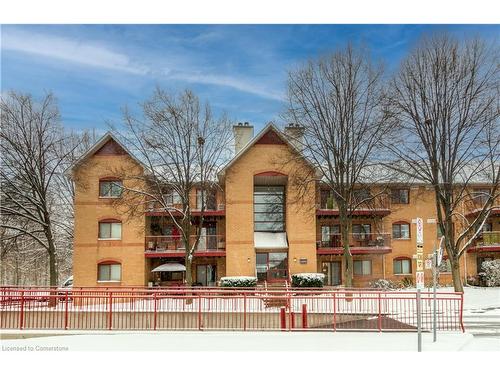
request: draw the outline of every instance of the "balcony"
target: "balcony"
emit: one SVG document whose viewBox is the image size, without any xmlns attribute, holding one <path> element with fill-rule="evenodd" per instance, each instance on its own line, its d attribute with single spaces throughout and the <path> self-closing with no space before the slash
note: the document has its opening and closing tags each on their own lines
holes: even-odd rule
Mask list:
<svg viewBox="0 0 500 375">
<path fill-rule="evenodd" d="M 488 232 L 482 232 L 481 236 L 479 237 L 468 251 L 469 252 L 500 252 L 500 231 L 490 231 Z"/>
<path fill-rule="evenodd" d="M 391 244 L 391 235 L 388 233 L 349 233 L 349 244 L 352 254 L 380 254 L 389 253 L 392 251 Z M 334 233 L 336 234 L 324 235 L 317 241 L 317 254 L 330 254 L 339 255 L 343 254 L 343 245 L 341 237 L 341 234 Z"/>
<path fill-rule="evenodd" d="M 384 195 L 380 195 L 367 202 L 361 204 L 354 209 L 353 214 L 355 216 L 381 216 L 381 217 L 389 215 L 391 213 L 390 204 L 390 197 Z M 323 193 L 321 195 L 321 202 L 317 205 L 316 216 L 339 216 L 339 210 L 334 200 Z"/>
<path fill-rule="evenodd" d="M 168 216 L 171 214 L 174 216 L 181 216 L 182 206 L 180 205 L 173 205 L 173 209 L 169 212 L 159 205 L 155 203 L 156 204 L 151 204 L 146 208 L 145 213 L 146 216 Z M 225 204 L 218 204 L 216 205 L 208 205 L 205 209 L 203 213 L 205 217 L 225 217 Z M 193 208 L 191 211 L 192 216 L 196 217 L 201 215 L 201 208 Z"/>
<path fill-rule="evenodd" d="M 184 243 L 180 237 L 181 236 L 173 236 L 164 235 L 160 236 L 145 236 L 145 253 L 146 257 L 183 257 L 185 253 Z M 224 236 L 218 235 L 202 235 L 198 244 L 198 248 L 195 252 L 195 256 L 225 256 L 225 243 Z M 193 234 L 190 238 L 190 243 L 193 244 L 197 238 Z"/>
</svg>

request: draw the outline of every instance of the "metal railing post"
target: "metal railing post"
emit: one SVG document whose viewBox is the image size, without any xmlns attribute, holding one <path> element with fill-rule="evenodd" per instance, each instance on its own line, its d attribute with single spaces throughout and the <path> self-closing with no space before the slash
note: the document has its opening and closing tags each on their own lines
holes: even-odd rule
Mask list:
<svg viewBox="0 0 500 375">
<path fill-rule="evenodd" d="M 461 293 L 460 304 L 461 304 L 460 309 L 459 320 L 460 318 L 460 325 L 463 333 L 464 331 L 465 333 L 465 328 L 463 322 L 463 312 L 464 298 L 464 294 L 463 292 Z"/>
<path fill-rule="evenodd" d="M 336 313 L 337 303 L 336 292 L 333 292 L 333 330 L 336 331 Z"/>
<path fill-rule="evenodd" d="M 24 327 L 24 291 L 25 290 L 21 291 L 21 302 L 20 313 L 19 328 L 22 330 Z"/>
<path fill-rule="evenodd" d="M 308 327 L 307 307 L 307 304 L 302 304 L 302 327 L 303 329 L 307 329 Z"/>
<path fill-rule="evenodd" d="M 108 322 L 108 329 L 111 330 L 112 330 L 112 304 L 113 306 L 112 296 L 113 292 L 110 291 L 109 294 L 109 305 Z"/>
<path fill-rule="evenodd" d="M 201 295 L 198 295 L 198 329 L 201 330 L 202 330 L 202 323 L 201 306 Z"/>
<path fill-rule="evenodd" d="M 246 317 L 247 307 L 247 303 L 246 292 L 244 292 L 243 295 L 244 300 L 242 301 L 244 302 L 243 307 L 244 308 L 243 315 L 243 330 L 246 331 L 246 321 L 247 315 Z"/>
<path fill-rule="evenodd" d="M 153 295 L 154 301 L 154 330 L 158 329 L 157 328 L 157 294 L 156 291 Z"/>
<path fill-rule="evenodd" d="M 66 290 L 65 295 L 65 312 L 64 329 L 67 330 L 68 328 L 68 293 Z"/>
<path fill-rule="evenodd" d="M 378 292 L 378 331 L 381 332 L 382 330 L 381 310 L 381 294 L 382 293 Z"/>
<path fill-rule="evenodd" d="M 418 352 L 422 352 L 422 337 L 421 316 L 421 290 L 417 289 L 416 299 L 417 317 L 417 328 Z"/>
</svg>

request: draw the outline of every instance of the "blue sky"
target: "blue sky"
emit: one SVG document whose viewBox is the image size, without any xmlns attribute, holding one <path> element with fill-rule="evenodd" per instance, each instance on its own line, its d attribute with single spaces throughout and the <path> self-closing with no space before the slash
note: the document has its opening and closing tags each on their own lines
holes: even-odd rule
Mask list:
<svg viewBox="0 0 500 375">
<path fill-rule="evenodd" d="M 280 122 L 279 116 L 285 105 L 283 99 L 287 71 L 296 67 L 308 59 L 330 52 L 350 41 L 368 46 L 375 58 L 384 60 L 389 71 L 396 69 L 401 59 L 423 33 L 444 30 L 461 37 L 481 36 L 497 43 L 500 32 L 499 25 L 1 25 L 1 92 L 12 90 L 32 93 L 36 98 L 51 90 L 57 97 L 64 124 L 71 129 L 93 128 L 105 130 L 107 120 L 120 124 L 121 108 L 126 105 L 137 111 L 138 103 L 148 98 L 156 85 L 175 92 L 188 88 L 196 92 L 203 101 L 208 100 L 217 112 L 226 111 L 234 121 L 248 121 L 256 126 L 257 130 L 270 121 Z"/>
</svg>

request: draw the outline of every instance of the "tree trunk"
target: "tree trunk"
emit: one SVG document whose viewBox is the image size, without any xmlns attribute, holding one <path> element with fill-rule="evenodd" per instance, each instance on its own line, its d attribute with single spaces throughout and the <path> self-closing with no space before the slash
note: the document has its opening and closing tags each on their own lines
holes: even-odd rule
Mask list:
<svg viewBox="0 0 500 375">
<path fill-rule="evenodd" d="M 344 285 L 347 287 L 352 287 L 353 281 L 353 262 L 352 255 L 350 251 L 349 240 L 349 229 L 350 227 L 346 212 L 346 208 L 339 205 L 339 214 L 341 233 L 341 238 L 343 249 L 344 261 L 345 259 Z"/>
<path fill-rule="evenodd" d="M 455 292 L 463 292 L 463 284 L 460 273 L 460 269 L 459 258 L 450 258 L 452 275 L 452 278 Z"/>
<path fill-rule="evenodd" d="M 187 254 L 185 263 L 186 271 L 186 282 L 187 286 L 192 286 L 192 261 L 190 256 L 188 255 Z"/>
</svg>

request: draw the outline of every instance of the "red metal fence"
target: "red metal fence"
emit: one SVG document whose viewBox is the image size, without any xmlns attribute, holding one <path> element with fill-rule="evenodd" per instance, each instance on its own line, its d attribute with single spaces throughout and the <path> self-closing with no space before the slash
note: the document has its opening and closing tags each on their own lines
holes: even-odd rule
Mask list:
<svg viewBox="0 0 500 375">
<path fill-rule="evenodd" d="M 296 289 L 236 289 L 202 288 L 127 289 L 77 288 L 69 290 L 34 288 L 25 289 L 0 288 L 0 329 L 115 330 L 237 330 L 242 331 L 291 330 L 354 331 L 415 331 L 417 322 L 416 305 L 416 291 Z M 463 294 L 438 292 L 437 297 L 437 330 L 464 330 L 462 320 Z M 432 326 L 432 293 L 422 292 L 422 330 L 430 330 Z"/>
</svg>

